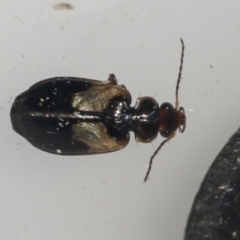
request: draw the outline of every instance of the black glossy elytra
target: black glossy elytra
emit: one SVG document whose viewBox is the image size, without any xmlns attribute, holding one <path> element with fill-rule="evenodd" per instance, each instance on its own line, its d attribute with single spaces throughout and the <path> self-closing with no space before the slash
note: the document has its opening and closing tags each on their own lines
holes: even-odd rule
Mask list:
<svg viewBox="0 0 240 240">
<path fill-rule="evenodd" d="M 63 155 L 81 155 L 103 153 L 114 151 L 121 149 L 127 145 L 129 141 L 129 131 L 134 131 L 136 141 L 147 143 L 153 141 L 157 136 L 159 132 L 165 139 L 155 151 L 150 160 L 149 167 L 144 180 L 147 181 L 152 165 L 153 159 L 164 144 L 175 136 L 177 128 L 181 132 L 185 130 L 186 119 L 183 107 L 179 107 L 178 93 L 182 70 L 184 53 L 184 44 L 181 38 L 182 48 L 181 60 L 176 89 L 176 97 L 175 108 L 169 103 L 163 103 L 160 107 L 154 98 L 148 97 L 139 97 L 134 107 L 130 107 L 131 101 L 131 95 L 125 87 L 117 84 L 115 76 L 111 73 L 107 82 L 82 78 L 66 77 L 60 77 L 52 78 L 38 82 L 17 97 L 12 106 L 10 113 L 13 129 L 25 138 L 33 145 L 39 149 L 51 153 Z"/>
</svg>

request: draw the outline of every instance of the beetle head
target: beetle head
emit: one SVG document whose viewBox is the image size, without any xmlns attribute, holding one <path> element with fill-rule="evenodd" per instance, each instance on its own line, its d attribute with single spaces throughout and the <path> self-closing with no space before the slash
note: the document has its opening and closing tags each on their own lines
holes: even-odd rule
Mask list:
<svg viewBox="0 0 240 240">
<path fill-rule="evenodd" d="M 175 109 L 172 105 L 172 104 L 166 102 L 161 105 L 159 110 L 160 118 L 159 131 L 162 137 L 168 138 L 178 129 L 180 133 L 184 132 L 186 125 L 186 120 L 185 113 L 183 107 L 178 108 L 180 109 Z"/>
</svg>

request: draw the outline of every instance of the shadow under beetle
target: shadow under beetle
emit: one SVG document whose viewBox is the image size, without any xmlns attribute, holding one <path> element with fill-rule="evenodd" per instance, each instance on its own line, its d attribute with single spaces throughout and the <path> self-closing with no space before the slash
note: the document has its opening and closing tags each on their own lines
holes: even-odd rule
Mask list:
<svg viewBox="0 0 240 240">
<path fill-rule="evenodd" d="M 175 94 L 176 96 L 175 108 L 169 103 L 163 103 L 160 107 L 154 98 L 148 97 L 139 97 L 134 107 L 130 107 L 131 101 L 131 95 L 127 89 L 122 85 L 118 85 L 114 74 L 110 74 L 107 82 L 99 81 L 82 78 L 66 77 L 60 77 L 52 78 L 38 82 L 17 97 L 12 106 L 10 114 L 13 128 L 16 132 L 28 140 L 31 144 L 40 149 L 50 153 L 65 155 L 80 155 L 104 153 L 114 151 L 121 149 L 127 145 L 129 141 L 129 131 L 134 131 L 136 141 L 141 142 L 148 143 L 154 140 L 157 136 L 159 132 L 165 139 L 159 146 L 151 157 L 148 169 L 144 181 L 148 179 L 154 157 L 165 143 L 174 137 L 177 129 L 181 132 L 185 130 L 186 120 L 185 113 L 183 108 L 179 107 L 178 96 L 179 85 L 182 71 L 184 52 L 184 44 L 181 38 L 182 49 L 180 65 Z"/>
</svg>

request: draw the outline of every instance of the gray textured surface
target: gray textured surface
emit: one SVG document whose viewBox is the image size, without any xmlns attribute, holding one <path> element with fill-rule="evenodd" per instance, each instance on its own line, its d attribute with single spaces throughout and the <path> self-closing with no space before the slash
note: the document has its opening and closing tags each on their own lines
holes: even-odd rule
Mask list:
<svg viewBox="0 0 240 240">
<path fill-rule="evenodd" d="M 186 231 L 185 240 L 200 240 L 204 239 L 209 240 L 221 240 L 240 239 L 240 128 L 230 139 L 221 151 L 210 168 L 203 181 L 200 189 L 196 197 L 190 214 Z"/>
</svg>

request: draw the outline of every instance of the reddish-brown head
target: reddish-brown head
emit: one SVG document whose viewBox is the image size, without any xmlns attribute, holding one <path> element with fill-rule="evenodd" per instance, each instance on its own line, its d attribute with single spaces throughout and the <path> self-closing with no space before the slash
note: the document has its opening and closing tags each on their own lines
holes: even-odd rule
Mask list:
<svg viewBox="0 0 240 240">
<path fill-rule="evenodd" d="M 159 116 L 160 114 L 160 120 L 159 131 L 162 137 L 169 138 L 172 134 L 176 132 L 177 129 L 179 129 L 179 132 L 183 132 L 185 129 L 186 123 L 186 119 L 184 110 L 181 106 L 179 109 L 175 109 L 170 103 L 163 103 L 160 107 Z"/>
</svg>

